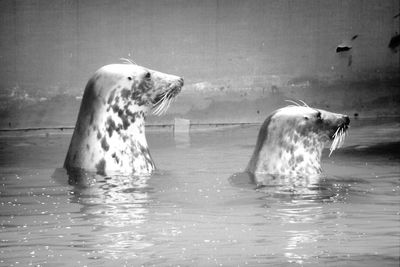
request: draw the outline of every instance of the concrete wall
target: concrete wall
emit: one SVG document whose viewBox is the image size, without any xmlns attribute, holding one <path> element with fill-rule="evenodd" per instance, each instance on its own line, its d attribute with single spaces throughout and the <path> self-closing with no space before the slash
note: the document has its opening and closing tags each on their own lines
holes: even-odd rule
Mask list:
<svg viewBox="0 0 400 267">
<path fill-rule="evenodd" d="M 90 75 L 102 65 L 118 62 L 121 57 L 130 58 L 139 64 L 154 69 L 184 77 L 186 86 L 167 116 L 162 118 L 148 118 L 153 123 L 169 123 L 175 117 L 184 117 L 196 122 L 228 122 L 261 121 L 274 108 L 284 105 L 284 99 L 299 98 L 323 108 L 369 115 L 399 115 L 400 92 L 399 88 L 400 54 L 388 48 L 389 41 L 399 30 L 399 0 L 278 0 L 272 1 L 258 0 L 161 0 L 157 1 L 101 0 L 1 0 L 0 5 L 1 22 L 0 29 L 0 97 L 1 127 L 49 126 L 74 124 L 85 84 Z M 334 50 L 339 44 L 353 47 L 350 51 L 338 53 Z"/>
</svg>

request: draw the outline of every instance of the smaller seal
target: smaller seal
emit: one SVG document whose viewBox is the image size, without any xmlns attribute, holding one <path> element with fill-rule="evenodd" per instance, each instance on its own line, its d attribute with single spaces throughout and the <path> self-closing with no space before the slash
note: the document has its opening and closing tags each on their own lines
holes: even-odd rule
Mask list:
<svg viewBox="0 0 400 267">
<path fill-rule="evenodd" d="M 180 91 L 184 83 L 182 78 L 152 70 L 133 64 L 111 64 L 100 68 L 89 80 L 86 86 L 76 124 L 64 165 L 69 173 L 84 171 L 94 172 L 104 175 L 112 173 L 126 175 L 149 175 L 154 171 L 155 165 L 149 151 L 145 134 L 145 117 L 152 108 L 156 115 L 162 115 L 168 108 L 171 102 Z"/>
<path fill-rule="evenodd" d="M 310 184 L 308 179 L 319 177 L 322 171 L 320 162 L 323 148 L 328 141 L 332 140 L 330 155 L 334 150 L 342 146 L 343 144 L 350 120 L 348 116 L 310 107 L 305 104 L 301 105 L 295 102 L 291 102 L 295 104 L 277 110 L 267 117 L 260 129 L 256 145 L 252 156 L 246 170 L 250 175 L 254 182 L 259 185 L 269 185 L 283 182 L 289 182 L 294 185 L 301 185 Z"/>
</svg>

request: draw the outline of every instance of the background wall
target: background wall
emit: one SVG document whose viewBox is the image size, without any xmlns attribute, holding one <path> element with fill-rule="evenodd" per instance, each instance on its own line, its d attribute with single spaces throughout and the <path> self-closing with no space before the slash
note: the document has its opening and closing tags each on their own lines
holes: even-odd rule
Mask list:
<svg viewBox="0 0 400 267">
<path fill-rule="evenodd" d="M 74 125 L 84 87 L 91 74 L 102 65 L 119 62 L 119 58 L 130 58 L 140 65 L 185 77 L 185 88 L 166 116 L 159 118 L 149 117 L 150 123 L 170 123 L 174 117 L 184 117 L 196 122 L 258 122 L 263 120 L 270 111 L 285 104 L 284 99 L 300 99 L 321 108 L 363 116 L 377 116 L 400 115 L 400 52 L 388 47 L 391 38 L 399 33 L 399 0 L 278 0 L 274 1 L 210 0 L 147 0 L 140 1 L 116 0 L 1 0 L 0 5 L 1 22 L 0 27 L 0 128 L 42 126 Z M 353 47 L 350 51 L 335 53 L 337 45 Z"/>
</svg>

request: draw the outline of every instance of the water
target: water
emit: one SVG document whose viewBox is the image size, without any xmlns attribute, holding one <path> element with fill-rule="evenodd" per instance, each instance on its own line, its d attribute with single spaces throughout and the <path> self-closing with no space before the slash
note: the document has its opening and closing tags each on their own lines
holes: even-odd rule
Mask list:
<svg viewBox="0 0 400 267">
<path fill-rule="evenodd" d="M 0 138 L 0 209 L 1 213 L 0 266 L 231 266 L 399 266 L 400 244 L 400 120 L 383 120 L 353 121 L 345 146 L 328 158 L 326 150 L 323 158 L 324 178 L 317 189 L 299 188 L 296 192 L 274 187 L 257 188 L 246 182 L 238 182 L 238 173 L 244 169 L 251 155 L 257 136 L 258 126 L 228 128 L 210 131 L 196 131 L 189 135 L 174 135 L 167 131 L 149 131 L 147 135 L 151 152 L 159 171 L 151 177 L 97 177 L 96 183 L 89 188 L 69 185 L 65 171 L 61 169 L 70 138 L 70 133 L 48 135 L 35 133 L 14 134 Z"/>
</svg>

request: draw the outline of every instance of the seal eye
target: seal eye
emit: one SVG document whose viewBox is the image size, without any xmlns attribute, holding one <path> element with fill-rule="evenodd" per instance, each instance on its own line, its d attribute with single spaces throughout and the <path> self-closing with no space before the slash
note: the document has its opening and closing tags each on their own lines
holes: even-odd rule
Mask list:
<svg viewBox="0 0 400 267">
<path fill-rule="evenodd" d="M 151 77 L 151 73 L 149 72 L 147 72 L 145 76 L 145 79 L 150 79 Z"/>
<path fill-rule="evenodd" d="M 129 76 L 128 78 L 127 76 L 128 80 L 132 80 L 132 77 Z"/>
<path fill-rule="evenodd" d="M 304 116 L 305 121 L 306 120 L 309 120 L 309 117 L 308 116 Z"/>
<path fill-rule="evenodd" d="M 321 112 L 318 112 L 316 115 L 316 121 L 321 123 L 323 121 Z"/>
</svg>

